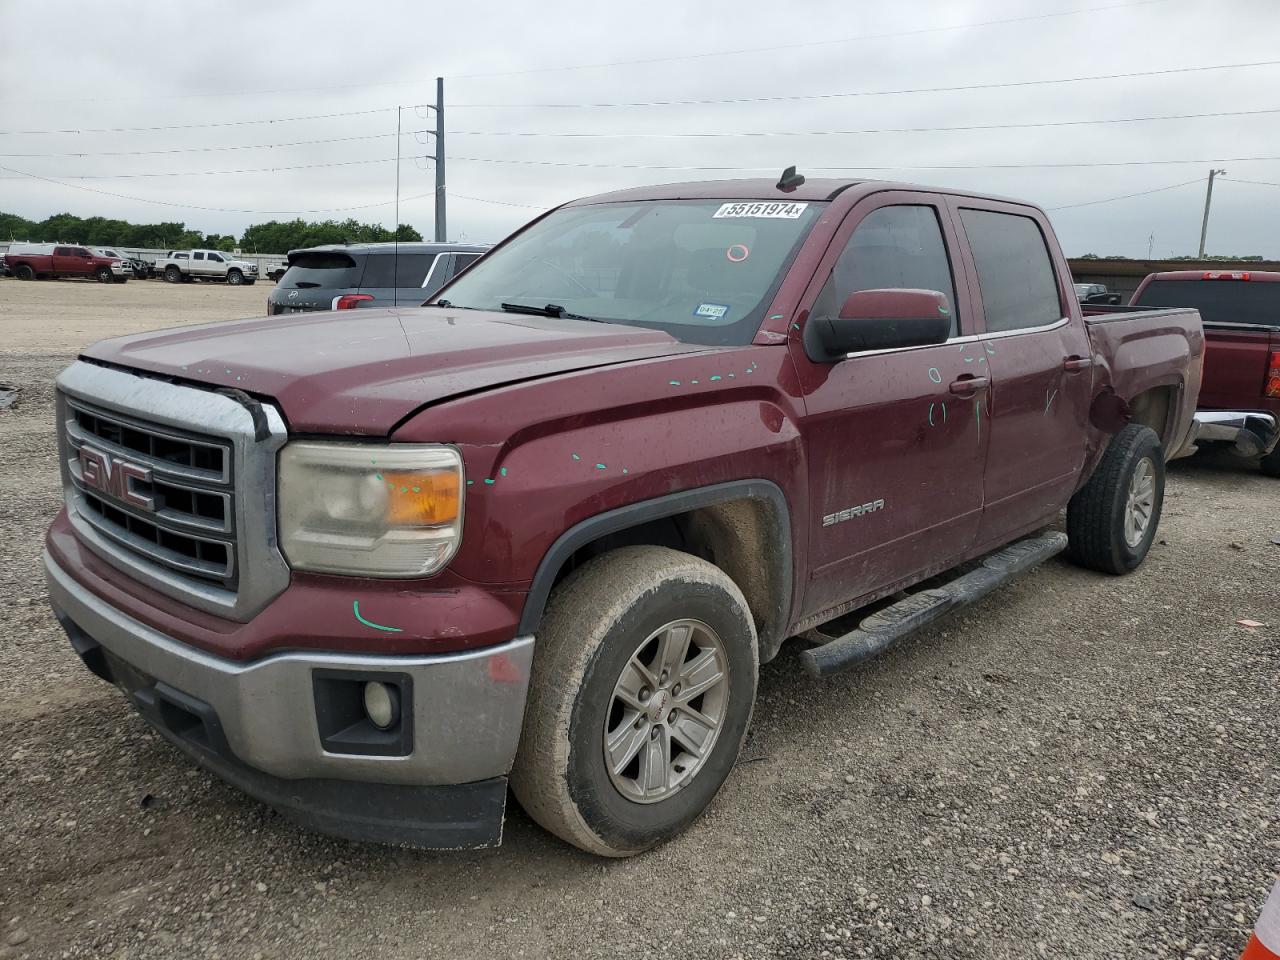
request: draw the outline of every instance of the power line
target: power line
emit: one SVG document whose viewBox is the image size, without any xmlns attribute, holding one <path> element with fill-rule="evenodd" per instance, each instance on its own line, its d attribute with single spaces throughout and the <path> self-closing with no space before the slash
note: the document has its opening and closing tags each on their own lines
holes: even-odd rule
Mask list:
<svg viewBox="0 0 1280 960">
<path fill-rule="evenodd" d="M 842 173 L 914 171 L 921 170 L 975 170 L 1096 168 L 1263 161 L 1280 160 L 1280 156 L 1247 157 L 1114 161 L 1086 162 L 954 164 L 889 166 L 881 165 L 846 166 L 804 165 L 805 171 L 824 171 Z M 648 164 L 622 164 L 482 157 L 465 157 L 449 155 L 450 161 L 598 169 L 627 169 L 705 172 L 751 172 L 776 170 L 777 164 L 762 166 L 674 165 Z"/>
<path fill-rule="evenodd" d="M 1051 212 L 1101 204 L 1158 193 L 1194 184 L 1199 184 L 1203 182 L 1203 178 L 1198 178 L 1170 185 L 1139 192 L 1084 202 L 1046 208 L 1047 212 Z"/>
<path fill-rule="evenodd" d="M 694 106 L 796 101 L 951 92 L 969 92 L 979 90 L 1013 88 L 1084 82 L 1090 82 L 1276 66 L 1280 60 L 1264 61 L 1172 68 L 1134 72 L 949 86 L 830 93 L 728 98 L 572 103 L 465 103 L 449 105 L 454 108 L 535 108 L 558 109 L 681 106 Z"/>
<path fill-rule="evenodd" d="M 304 146 L 391 138 L 397 135 L 393 132 L 383 133 L 274 143 L 161 149 L 154 150 L 114 151 L 75 151 L 48 153 L 0 153 L 0 157 L 15 158 L 72 158 L 106 156 L 134 156 L 236 151 Z M 435 132 L 429 130 L 403 131 L 402 136 Z"/>
<path fill-rule="evenodd" d="M 1226 182 L 1241 183 L 1257 185 L 1263 185 L 1276 187 L 1280 187 L 1280 183 L 1274 182 L 1250 180 L 1233 177 L 1222 176 L 1221 179 Z M 1199 183 L 1204 181 L 1201 178 L 1193 182 Z"/>
<path fill-rule="evenodd" d="M 396 158 L 388 157 L 366 159 L 283 166 L 197 171 L 165 171 L 113 174 L 60 175 L 60 180 L 98 180 L 141 179 L 198 176 L 210 176 L 286 172 L 396 162 Z M 400 157 L 404 160 L 428 160 L 433 159 L 428 155 Z M 24 176 L 31 175 L 18 171 Z M 2 179 L 16 179 L 11 177 Z"/>
<path fill-rule="evenodd" d="M 382 113 L 395 112 L 398 108 L 394 107 L 377 108 L 354 111 L 246 120 L 222 121 L 188 124 L 124 127 L 76 128 L 59 128 L 39 130 L 0 130 L 0 135 L 25 135 L 152 132 L 270 124 L 323 119 L 334 119 Z"/>
<path fill-rule="evenodd" d="M 497 71 L 454 75 L 446 79 L 470 79 L 664 63 L 790 50 L 864 41 L 916 36 L 1067 17 L 1119 9 L 1168 3 L 1172 0 L 1126 0 L 1123 2 L 1033 15 L 876 34 L 863 34 L 850 37 L 747 48 L 598 63 L 548 65 L 512 71 Z M 249 95 L 260 96 L 284 93 L 310 93 L 383 87 L 425 85 L 429 80 L 407 79 L 266 89 L 256 88 L 210 91 L 189 94 L 151 95 L 132 97 L 98 97 L 20 98 L 22 102 L 91 102 L 133 100 L 177 100 L 203 98 L 225 98 Z M 0 103 L 19 102 L 19 98 L 11 98 Z"/>
<path fill-rule="evenodd" d="M 485 72 L 454 75 L 448 78 L 457 80 L 514 76 L 562 71 L 656 64 L 741 55 L 766 53 L 856 42 L 916 36 L 993 26 L 1023 23 L 1168 2 L 1168 0 L 1129 0 L 1119 3 L 1040 14 L 975 22 L 971 23 L 874 34 L 864 34 L 848 37 L 689 54 L 627 60 L 579 64 L 543 66 L 517 70 Z"/>
<path fill-rule="evenodd" d="M 1280 108 L 1118 118 L 926 127 L 869 128 L 855 129 L 799 131 L 767 131 L 666 133 L 587 133 L 528 131 L 447 131 L 452 136 L 478 136 L 587 139 L 666 139 L 752 137 L 768 138 L 781 137 L 828 136 L 933 132 L 966 132 L 992 130 L 1063 127 L 1094 125 L 1122 124 L 1157 121 L 1249 116 L 1280 113 Z"/>
</svg>

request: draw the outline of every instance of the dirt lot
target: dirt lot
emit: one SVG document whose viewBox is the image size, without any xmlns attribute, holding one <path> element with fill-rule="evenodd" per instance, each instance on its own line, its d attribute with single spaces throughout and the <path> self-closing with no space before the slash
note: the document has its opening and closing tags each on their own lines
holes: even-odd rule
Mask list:
<svg viewBox="0 0 1280 960">
<path fill-rule="evenodd" d="M 602 862 L 562 846 L 513 809 L 502 849 L 467 855 L 438 855 L 348 844 L 302 833 L 271 812 L 195 769 L 137 720 L 118 693 L 83 670 L 48 610 L 38 565 L 42 532 L 59 505 L 52 423 L 52 379 L 82 342 L 130 330 L 260 313 L 269 285 L 242 287 L 0 282 L 0 380 L 21 387 L 20 401 L 0 419 L 0 957 L 655 957 L 1237 957 L 1280 864 L 1280 589 L 1280 483 L 1228 458 L 1187 460 L 1172 467 L 1161 537 L 1143 569 L 1124 579 L 1105 578 L 1058 561 L 857 670 L 822 683 L 805 677 L 789 651 L 764 670 L 753 732 L 743 761 L 705 818 L 682 838 L 634 861 Z M 1256 630 L 1235 625 L 1241 617 L 1270 625 Z"/>
</svg>

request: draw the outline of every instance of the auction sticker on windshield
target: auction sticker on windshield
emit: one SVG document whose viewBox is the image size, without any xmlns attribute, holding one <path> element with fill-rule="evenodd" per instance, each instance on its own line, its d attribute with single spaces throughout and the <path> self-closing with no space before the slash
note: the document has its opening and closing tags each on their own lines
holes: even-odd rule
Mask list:
<svg viewBox="0 0 1280 960">
<path fill-rule="evenodd" d="M 802 202 L 776 202 L 762 201 L 760 202 L 726 202 L 713 214 L 713 218 L 756 218 L 799 219 L 809 204 Z"/>
</svg>

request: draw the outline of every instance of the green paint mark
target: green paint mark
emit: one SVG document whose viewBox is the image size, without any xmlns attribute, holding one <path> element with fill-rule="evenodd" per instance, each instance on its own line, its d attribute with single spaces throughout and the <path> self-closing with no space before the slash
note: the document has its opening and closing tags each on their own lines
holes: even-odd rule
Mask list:
<svg viewBox="0 0 1280 960">
<path fill-rule="evenodd" d="M 579 461 L 582 459 L 581 458 L 578 454 L 574 453 L 570 455 L 574 461 Z"/>
<path fill-rule="evenodd" d="M 796 330 L 800 330 L 800 326 L 797 322 L 793 322 L 791 326 L 792 326 L 792 328 Z"/>
<path fill-rule="evenodd" d="M 693 384 L 697 384 L 700 382 L 696 379 L 694 379 L 690 381 Z"/>
<path fill-rule="evenodd" d="M 675 380 L 670 380 L 669 385 L 677 386 L 681 385 L 681 381 Z"/>
<path fill-rule="evenodd" d="M 629 473 L 629 471 L 627 468 L 623 468 L 622 473 L 625 475 Z"/>
<path fill-rule="evenodd" d="M 384 480 L 384 476 L 380 473 L 376 473 L 375 478 L 380 481 Z"/>
<path fill-rule="evenodd" d="M 606 470 L 606 465 L 603 463 L 598 463 L 595 465 L 596 469 L 602 470 Z"/>
<path fill-rule="evenodd" d="M 500 476 L 505 477 L 507 476 L 508 472 L 507 468 L 504 467 L 500 469 Z"/>
<path fill-rule="evenodd" d="M 723 378 L 719 375 L 715 375 L 710 378 L 711 381 L 719 381 Z"/>
<path fill-rule="evenodd" d="M 938 310 L 939 314 L 945 316 L 949 315 L 950 311 L 946 306 L 939 305 Z"/>
<path fill-rule="evenodd" d="M 401 628 L 392 627 L 374 623 L 364 618 L 360 613 L 358 600 L 353 600 L 353 613 L 356 619 L 361 623 L 369 627 L 386 632 L 403 632 Z"/>
<path fill-rule="evenodd" d="M 783 319 L 784 314 L 776 314 L 771 316 L 767 319 L 772 320 Z"/>
<path fill-rule="evenodd" d="M 465 485 L 469 486 L 474 484 L 474 480 L 467 480 Z"/>
<path fill-rule="evenodd" d="M 422 489 L 418 486 L 414 486 L 412 489 L 414 493 L 420 493 Z"/>
<path fill-rule="evenodd" d="M 485 478 L 483 482 L 487 485 L 493 485 L 495 482 L 495 480 L 491 478 Z"/>
</svg>

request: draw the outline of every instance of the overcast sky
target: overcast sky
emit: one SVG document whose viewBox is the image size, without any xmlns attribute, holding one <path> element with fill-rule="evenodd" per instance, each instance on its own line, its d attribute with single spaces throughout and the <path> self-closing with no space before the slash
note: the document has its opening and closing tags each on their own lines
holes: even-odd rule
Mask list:
<svg viewBox="0 0 1280 960">
<path fill-rule="evenodd" d="M 982 85 L 1280 60 L 1280 1 L 1260 0 L 895 0 L 891 3 L 739 0 L 628 3 L 538 2 L 430 3 L 412 0 L 94 4 L 37 5 L 0 2 L 0 209 L 38 220 L 60 211 L 141 221 L 182 220 L 201 231 L 240 234 L 249 223 L 294 215 L 393 222 L 396 106 L 433 102 L 436 76 L 445 76 L 450 240 L 496 241 L 539 210 L 574 197 L 644 183 L 773 174 L 793 162 L 804 172 L 949 185 L 1025 198 L 1053 208 L 1171 187 L 1142 196 L 1051 212 L 1066 252 L 1139 256 L 1195 253 L 1209 167 L 1229 171 L 1215 188 L 1208 252 L 1280 257 L 1280 188 L 1240 180 L 1280 182 L 1280 65 L 1004 88 L 835 97 L 826 95 Z M 408 131 L 401 139 L 401 219 L 431 236 L 433 178 L 430 137 Z M 1010 129 L 845 133 L 835 131 L 1057 123 L 1274 109 L 1248 115 Z M 799 99 L 701 105 L 550 107 L 524 105 L 769 98 Z M 1185 161 L 1189 163 L 992 169 L 991 165 Z M 405 109 L 404 130 L 435 128 L 428 110 Z M 195 125 L 194 129 L 88 133 L 91 128 Z M 282 118 L 358 111 L 359 115 L 285 122 Z M 843 174 L 823 167 L 890 169 Z M 699 171 L 645 167 L 761 168 Z M 745 133 L 799 136 L 678 136 Z M 262 146 L 341 138 L 343 142 Z"/>
</svg>

